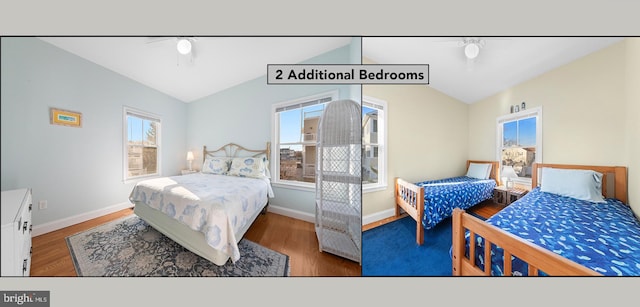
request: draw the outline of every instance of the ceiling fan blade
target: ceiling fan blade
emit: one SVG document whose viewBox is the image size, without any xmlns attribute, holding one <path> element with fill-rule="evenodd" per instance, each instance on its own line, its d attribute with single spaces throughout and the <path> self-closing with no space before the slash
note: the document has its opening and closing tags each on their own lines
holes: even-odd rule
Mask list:
<svg viewBox="0 0 640 307">
<path fill-rule="evenodd" d="M 144 43 L 148 44 L 161 42 L 169 40 L 172 40 L 176 38 L 174 37 L 148 37 L 146 42 Z"/>
</svg>

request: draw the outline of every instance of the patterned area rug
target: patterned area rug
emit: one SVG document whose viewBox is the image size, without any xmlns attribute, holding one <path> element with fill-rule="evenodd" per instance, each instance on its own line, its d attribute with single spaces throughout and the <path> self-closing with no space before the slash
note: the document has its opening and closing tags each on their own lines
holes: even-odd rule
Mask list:
<svg viewBox="0 0 640 307">
<path fill-rule="evenodd" d="M 74 264 L 78 276 L 120 276 L 124 277 L 155 276 L 189 276 L 193 277 L 216 276 L 220 277 L 243 276 L 263 276 L 278 277 L 289 276 L 289 256 L 274 251 L 243 238 L 239 243 L 241 258 L 234 264 L 230 260 L 223 266 L 218 266 L 203 258 L 191 252 L 159 232 L 138 217 L 134 214 L 68 237 L 66 239 Z"/>
</svg>

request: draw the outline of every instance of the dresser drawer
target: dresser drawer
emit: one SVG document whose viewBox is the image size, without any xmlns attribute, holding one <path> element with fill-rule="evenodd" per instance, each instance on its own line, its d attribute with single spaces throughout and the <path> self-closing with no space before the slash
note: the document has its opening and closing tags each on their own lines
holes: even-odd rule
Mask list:
<svg viewBox="0 0 640 307">
<path fill-rule="evenodd" d="M 2 191 L 2 198 L 1 207 L 2 211 L 1 240 L 1 276 L 29 276 L 31 263 L 31 254 L 32 210 L 33 209 L 31 193 L 31 189 L 18 189 L 20 190 Z"/>
</svg>

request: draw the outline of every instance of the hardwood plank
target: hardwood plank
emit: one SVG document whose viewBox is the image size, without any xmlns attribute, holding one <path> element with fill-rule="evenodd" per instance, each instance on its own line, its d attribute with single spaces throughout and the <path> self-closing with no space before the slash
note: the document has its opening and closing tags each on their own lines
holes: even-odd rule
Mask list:
<svg viewBox="0 0 640 307">
<path fill-rule="evenodd" d="M 313 224 L 273 213 L 268 212 L 264 215 L 260 215 L 246 233 L 245 238 L 272 249 L 290 256 L 291 276 L 361 276 L 361 264 L 344 258 L 327 253 L 320 252 Z M 77 276 L 72 261 L 66 242 L 66 237 L 134 213 L 132 209 L 125 209 L 120 211 L 55 231 L 32 238 L 33 253 L 32 257 L 31 276 Z"/>
</svg>

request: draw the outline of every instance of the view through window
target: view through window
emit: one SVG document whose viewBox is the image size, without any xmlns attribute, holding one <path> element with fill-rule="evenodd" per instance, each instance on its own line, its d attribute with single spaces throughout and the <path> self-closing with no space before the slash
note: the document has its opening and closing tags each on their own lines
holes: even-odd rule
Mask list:
<svg viewBox="0 0 640 307">
<path fill-rule="evenodd" d="M 277 163 L 279 171 L 278 178 L 278 182 L 305 183 L 315 183 L 315 177 L 317 165 L 316 148 L 316 144 L 318 140 L 318 131 L 322 115 L 326 104 L 331 101 L 337 98 L 337 94 L 329 93 L 280 105 L 276 109 L 277 141 L 278 159 Z"/>
<path fill-rule="evenodd" d="M 519 178 L 531 179 L 532 175 L 532 169 L 533 163 L 540 161 L 540 146 L 541 142 L 539 133 L 540 129 L 540 118 L 541 114 L 538 110 L 534 110 L 523 114 L 514 114 L 509 116 L 505 116 L 499 123 L 499 131 L 501 131 L 500 156 L 501 167 L 511 166 Z"/>
<path fill-rule="evenodd" d="M 386 125 L 385 118 L 386 102 L 381 100 L 370 97 L 363 97 L 362 108 L 362 179 L 363 189 L 366 190 L 386 187 L 385 154 L 385 141 Z"/>
<path fill-rule="evenodd" d="M 160 120 L 156 118 L 152 118 L 135 112 L 131 110 L 126 110 L 126 129 L 127 133 L 126 148 L 126 179 L 142 176 L 154 175 L 159 173 L 158 152 L 159 148 L 158 144 L 160 129 Z"/>
</svg>

